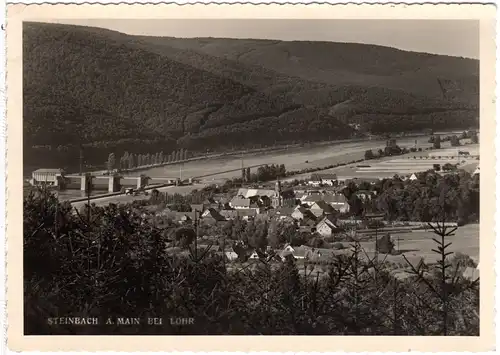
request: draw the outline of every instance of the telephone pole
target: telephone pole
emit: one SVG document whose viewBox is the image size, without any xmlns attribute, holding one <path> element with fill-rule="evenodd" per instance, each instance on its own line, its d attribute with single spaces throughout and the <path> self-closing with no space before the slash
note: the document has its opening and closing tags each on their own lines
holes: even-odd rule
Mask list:
<svg viewBox="0 0 500 355">
<path fill-rule="evenodd" d="M 80 176 L 84 175 L 83 174 L 83 161 L 84 157 L 83 152 L 83 148 L 84 147 L 80 146 L 80 151 L 79 149 L 80 156 L 79 154 L 80 170 Z"/>
<path fill-rule="evenodd" d="M 248 177 L 246 175 L 246 170 L 245 172 L 243 157 L 240 158 L 241 162 L 241 165 L 242 179 L 241 187 L 243 187 Z"/>
</svg>

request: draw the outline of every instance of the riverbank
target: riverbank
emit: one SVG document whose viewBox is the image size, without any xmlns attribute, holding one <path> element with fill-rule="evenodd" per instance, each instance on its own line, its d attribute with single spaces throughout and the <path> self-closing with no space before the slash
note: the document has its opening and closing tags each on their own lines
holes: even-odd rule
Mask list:
<svg viewBox="0 0 500 355">
<path fill-rule="evenodd" d="M 286 151 L 292 151 L 298 149 L 312 149 L 325 146 L 332 146 L 349 143 L 356 143 L 371 142 L 369 143 L 385 142 L 386 138 L 376 136 L 374 137 L 364 137 L 326 141 L 280 145 L 269 147 L 250 149 L 237 150 L 229 152 L 222 152 L 204 155 L 195 156 L 190 158 L 173 162 L 166 162 L 158 164 L 153 164 L 145 165 L 128 169 L 120 169 L 119 173 L 143 172 L 153 168 L 157 168 L 180 165 L 192 162 L 214 159 L 238 156 L 242 156 L 242 157 L 265 153 L 276 153 Z M 392 137 L 398 139 L 403 139 L 428 136 L 428 133 L 414 133 L 410 134 Z M 100 170 L 96 171 L 92 171 L 91 174 L 100 175 L 107 174 L 107 170 Z"/>
</svg>

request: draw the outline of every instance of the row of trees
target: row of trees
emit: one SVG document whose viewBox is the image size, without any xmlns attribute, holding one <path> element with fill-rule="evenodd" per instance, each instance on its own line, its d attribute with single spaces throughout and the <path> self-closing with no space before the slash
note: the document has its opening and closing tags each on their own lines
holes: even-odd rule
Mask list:
<svg viewBox="0 0 500 355">
<path fill-rule="evenodd" d="M 404 154 L 408 153 L 408 149 L 399 147 L 397 143 L 396 139 L 393 138 L 386 141 L 386 145 L 383 149 L 379 149 L 377 153 L 379 154 L 375 154 L 371 149 L 366 151 L 365 152 L 364 156 L 365 160 L 369 160 L 379 158 L 386 156 L 392 156 Z"/>
<path fill-rule="evenodd" d="M 374 184 L 364 183 L 357 185 L 352 182 L 344 189 L 344 193 L 348 199 L 351 206 L 350 213 L 357 216 L 362 216 L 367 213 L 380 213 L 385 215 L 385 219 L 392 221 L 418 221 L 427 222 L 436 221 L 442 218 L 442 214 L 438 212 L 443 204 L 445 208 L 445 216 L 447 221 L 456 221 L 460 224 L 479 221 L 479 200 L 480 196 L 479 175 L 472 175 L 462 170 L 454 174 L 449 174 L 442 176 L 433 170 L 417 173 L 417 180 L 409 180 L 403 181 L 398 177 L 380 180 Z M 372 194 L 371 199 L 363 201 L 355 194 L 358 190 L 368 191 Z"/>
<path fill-rule="evenodd" d="M 413 268 L 413 275 L 408 279 L 400 279 L 393 276 L 395 265 L 367 258 L 358 242 L 353 244 L 349 255 L 332 256 L 327 264 L 300 266 L 290 257 L 285 263 L 271 263 L 266 260 L 248 262 L 245 266 L 229 268 L 221 254 L 212 253 L 210 246 L 195 248 L 197 238 L 187 245 L 188 253 L 165 248 L 166 243 L 185 240 L 188 230 L 170 224 L 160 229 L 154 226 L 141 210 L 128 206 L 91 207 L 86 214 L 75 213 L 69 204 L 60 204 L 55 196 L 39 192 L 24 199 L 24 329 L 26 335 L 61 334 L 166 334 L 177 335 L 188 334 L 349 335 L 479 335 L 479 283 L 464 279 L 461 272 L 465 266 L 475 264 L 467 257 L 443 258 L 441 263 L 435 267 L 423 264 Z M 151 327 L 145 322 L 127 327 L 105 324 L 106 317 L 158 317 L 167 318 L 172 316 L 195 318 L 193 325 L 175 326 L 167 322 L 160 326 Z M 245 227 L 242 233 L 236 225 L 224 227 L 227 234 L 247 235 L 249 242 L 258 246 L 267 229 L 269 242 L 274 234 L 288 238 L 287 231 L 278 225 L 273 229 L 257 223 Z M 100 324 L 87 326 L 47 325 L 47 318 L 58 314 L 101 318 Z"/>
<path fill-rule="evenodd" d="M 429 143 L 433 143 L 433 149 L 441 149 L 441 142 L 450 141 L 451 146 L 454 147 L 460 146 L 461 144 L 460 140 L 469 138 L 473 144 L 477 144 L 479 139 L 476 130 L 469 131 L 465 131 L 461 134 L 459 136 L 455 135 L 442 137 L 439 135 L 432 135 L 429 139 Z"/>
<path fill-rule="evenodd" d="M 182 148 L 167 155 L 163 153 L 163 151 L 153 154 L 136 154 L 125 152 L 121 157 L 119 161 L 119 165 L 117 165 L 117 161 L 114 153 L 110 153 L 107 160 L 106 165 L 108 171 L 112 171 L 116 169 L 123 170 L 146 166 L 177 162 L 179 161 L 183 161 L 189 158 L 189 152 Z"/>
<path fill-rule="evenodd" d="M 288 176 L 288 173 L 284 164 L 275 164 L 267 165 L 267 164 L 257 168 L 256 173 L 251 173 L 251 168 L 243 168 L 241 172 L 242 175 L 241 178 L 234 178 L 229 184 L 233 185 L 235 184 L 239 184 L 242 182 L 255 183 L 260 182 L 264 182 Z"/>
</svg>

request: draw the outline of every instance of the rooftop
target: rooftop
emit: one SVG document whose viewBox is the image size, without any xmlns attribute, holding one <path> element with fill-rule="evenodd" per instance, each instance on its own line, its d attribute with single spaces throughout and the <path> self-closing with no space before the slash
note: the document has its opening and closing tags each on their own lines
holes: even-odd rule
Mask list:
<svg viewBox="0 0 500 355">
<path fill-rule="evenodd" d="M 317 194 L 313 195 L 309 195 L 302 201 L 307 202 L 314 202 L 323 201 L 327 203 L 346 203 L 347 201 L 346 197 L 342 194 L 334 194 L 336 195 L 331 194 L 315 195 Z"/>
<path fill-rule="evenodd" d="M 274 190 L 268 189 L 256 189 L 240 188 L 237 193 L 237 196 L 242 196 L 246 198 L 248 198 L 256 196 L 261 196 L 274 197 L 276 194 Z"/>
<path fill-rule="evenodd" d="M 62 169 L 56 168 L 58 169 L 50 168 L 41 168 L 34 171 L 32 172 L 35 173 L 42 173 L 53 174 L 62 173 L 63 171 Z"/>
</svg>

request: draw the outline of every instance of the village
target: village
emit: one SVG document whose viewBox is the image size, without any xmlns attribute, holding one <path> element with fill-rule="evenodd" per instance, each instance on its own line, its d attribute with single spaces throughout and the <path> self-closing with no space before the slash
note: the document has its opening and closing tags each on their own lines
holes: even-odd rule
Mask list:
<svg viewBox="0 0 500 355">
<path fill-rule="evenodd" d="M 382 261 L 393 265 L 395 276 L 402 278 L 410 277 L 401 254 L 405 253 L 417 264 L 432 248 L 431 228 L 427 222 L 387 218 L 386 214 L 374 210 L 378 195 L 388 181 L 410 185 L 425 184 L 426 178 L 436 172 L 429 171 L 383 180 L 358 180 L 340 181 L 335 174 L 312 173 L 308 179 L 297 181 L 277 181 L 273 184 L 267 183 L 236 187 L 213 185 L 185 196 L 163 194 L 154 189 L 149 200 L 145 203 L 143 217 L 149 218 L 151 224 L 159 228 L 175 226 L 171 231 L 166 245 L 168 253 L 175 255 L 201 255 L 212 254 L 222 256 L 229 270 L 257 264 L 260 260 L 271 264 L 279 264 L 291 258 L 299 265 L 299 272 L 308 275 L 327 275 L 328 265 L 336 255 L 349 255 L 355 243 L 360 249 L 360 257 L 369 261 Z M 421 250 L 412 246 L 415 238 L 426 240 Z M 458 227 L 457 221 L 441 221 L 448 227 Z M 466 243 L 478 244 L 472 235 Z M 478 271 L 466 269 L 467 274 L 475 275 Z M 474 230 L 474 224 L 465 227 L 467 231 Z M 477 177 L 480 172 L 477 168 L 472 177 Z M 479 255 L 470 255 L 475 259 Z"/>
</svg>

